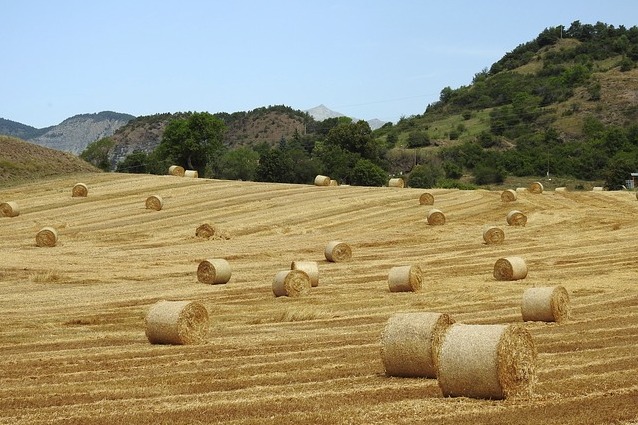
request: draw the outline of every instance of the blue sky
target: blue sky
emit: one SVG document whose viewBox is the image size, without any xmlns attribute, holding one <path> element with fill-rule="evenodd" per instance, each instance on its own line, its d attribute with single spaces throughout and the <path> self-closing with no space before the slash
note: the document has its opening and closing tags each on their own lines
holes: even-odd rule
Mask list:
<svg viewBox="0 0 638 425">
<path fill-rule="evenodd" d="M 321 104 L 355 118 L 393 121 L 423 112 L 428 104 L 437 100 L 442 88 L 469 85 L 476 74 L 519 45 L 532 40 L 545 28 L 571 24 L 577 20 L 584 24 L 604 23 L 629 27 L 638 25 L 638 2 L 631 0 L 504 1 L 418 0 L 358 1 L 248 0 L 216 1 L 111 0 L 102 2 L 63 0 L 0 0 L 0 117 L 39 128 L 54 125 L 74 115 L 109 110 L 140 116 L 179 111 L 238 112 L 271 105 L 285 105 L 302 111 Z"/>
</svg>

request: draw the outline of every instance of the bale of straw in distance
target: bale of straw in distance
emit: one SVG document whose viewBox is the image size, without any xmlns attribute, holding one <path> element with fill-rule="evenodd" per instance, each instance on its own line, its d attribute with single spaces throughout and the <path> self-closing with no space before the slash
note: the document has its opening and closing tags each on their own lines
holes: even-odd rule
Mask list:
<svg viewBox="0 0 638 425">
<path fill-rule="evenodd" d="M 522 320 L 527 321 L 560 322 L 569 319 L 570 310 L 570 302 L 567 290 L 562 286 L 554 286 L 552 287 L 534 287 L 526 289 L 523 294 L 521 306 Z"/>
<path fill-rule="evenodd" d="M 511 256 L 498 259 L 495 263 L 493 274 L 494 278 L 500 281 L 507 281 L 524 279 L 528 273 L 528 269 L 525 261 L 523 258 L 515 256 Z"/>
<path fill-rule="evenodd" d="M 527 222 L 527 216 L 523 213 L 520 211 L 516 210 L 512 210 L 507 214 L 506 219 L 508 225 L 515 226 L 525 226 Z"/>
<path fill-rule="evenodd" d="M 485 226 L 483 230 L 483 239 L 486 244 L 499 244 L 504 242 L 505 236 L 504 231 L 500 228 L 496 226 Z"/>
<path fill-rule="evenodd" d="M 195 301 L 168 301 L 162 300 L 151 306 L 145 318 L 147 339 L 152 344 L 173 344 L 177 345 L 190 344 L 197 344 L 203 342 L 208 331 L 209 325 L 209 315 L 207 310 L 203 304 Z"/>
<path fill-rule="evenodd" d="M 314 180 L 314 185 L 319 186 L 329 186 L 331 181 L 330 177 L 322 175 L 317 175 Z"/>
<path fill-rule="evenodd" d="M 317 287 L 319 283 L 319 272 L 318 263 L 315 261 L 292 261 L 291 266 L 291 270 L 301 270 L 305 272 L 309 276 L 311 283 L 311 287 Z"/>
<path fill-rule="evenodd" d="M 15 201 L 9 201 L 0 204 L 0 217 L 17 217 L 20 213 L 20 209 L 18 205 Z"/>
<path fill-rule="evenodd" d="M 513 325 L 486 325 L 452 324 L 444 335 L 441 346 L 437 372 L 438 384 L 444 396 L 460 396 L 487 399 L 502 399 L 519 396 L 531 396 L 536 379 L 536 364 L 537 352 L 531 335 L 524 327 Z"/>
<path fill-rule="evenodd" d="M 197 270 L 197 275 L 199 282 L 210 284 L 225 284 L 230 280 L 232 271 L 231 272 L 231 267 L 227 260 L 223 259 L 208 259 L 201 262 L 200 263 Z"/>
<path fill-rule="evenodd" d="M 431 193 L 427 192 L 425 192 L 420 195 L 419 200 L 420 205 L 433 205 L 434 203 L 434 197 Z"/>
<path fill-rule="evenodd" d="M 191 178 L 198 178 L 198 171 L 196 170 L 185 170 L 184 173 L 184 177 Z"/>
<path fill-rule="evenodd" d="M 543 187 L 542 183 L 538 182 L 534 182 L 530 184 L 529 188 L 529 192 L 536 194 L 540 194 L 542 193 L 544 188 Z"/>
<path fill-rule="evenodd" d="M 517 200 L 517 193 L 515 190 L 511 189 L 506 189 L 508 190 L 504 190 L 501 194 L 501 200 L 504 202 L 512 202 Z"/>
<path fill-rule="evenodd" d="M 197 237 L 203 238 L 207 239 L 215 235 L 216 231 L 216 228 L 207 223 L 205 223 L 199 226 L 198 226 L 195 233 Z"/>
<path fill-rule="evenodd" d="M 352 256 L 352 251 L 350 246 L 346 243 L 339 241 L 330 241 L 326 246 L 324 251 L 325 257 L 328 261 L 333 262 L 343 262 L 351 260 Z"/>
<path fill-rule="evenodd" d="M 417 265 L 395 266 L 390 269 L 388 277 L 389 288 L 390 292 L 413 292 L 421 290 L 422 286 L 423 276 L 421 268 Z"/>
<path fill-rule="evenodd" d="M 88 188 L 86 184 L 82 183 L 77 183 L 73 186 L 72 191 L 72 197 L 87 197 L 88 193 Z"/>
<path fill-rule="evenodd" d="M 381 357 L 386 375 L 401 377 L 415 377 L 436 378 L 436 374 L 441 345 L 444 334 L 454 321 L 447 314 L 430 312 L 416 312 L 414 313 L 396 313 L 389 318 L 381 335 Z"/>
<path fill-rule="evenodd" d="M 146 199 L 145 203 L 146 209 L 150 209 L 154 210 L 159 211 L 162 209 L 163 205 L 163 199 L 158 195 L 151 195 Z"/>
<path fill-rule="evenodd" d="M 292 297 L 297 297 L 307 292 L 311 287 L 311 283 L 310 278 L 307 273 L 301 270 L 284 270 L 278 272 L 273 280 L 272 289 L 275 297 L 285 296 Z"/>
<path fill-rule="evenodd" d="M 557 192 L 565 192 L 567 191 L 567 187 L 556 187 L 555 190 Z"/>
<path fill-rule="evenodd" d="M 603 191 L 603 189 L 605 188 L 601 187 L 595 186 L 597 187 L 593 187 L 592 190 L 593 191 Z M 638 191 L 636 195 L 637 195 L 638 198 Z"/>
<path fill-rule="evenodd" d="M 58 233 L 56 229 L 52 227 L 42 227 L 36 235 L 36 245 L 40 247 L 53 247 L 57 244 L 58 240 Z"/>
<path fill-rule="evenodd" d="M 403 188 L 405 187 L 405 183 L 403 178 L 390 178 L 388 182 L 388 187 L 392 187 Z"/>
<path fill-rule="evenodd" d="M 438 209 L 432 209 L 428 212 L 427 219 L 428 224 L 433 225 L 444 225 L 446 220 L 444 215 L 443 212 Z"/>
<path fill-rule="evenodd" d="M 171 175 L 175 176 L 184 177 L 185 173 L 185 169 L 181 166 L 175 165 L 173 165 L 169 167 L 168 173 Z"/>
<path fill-rule="evenodd" d="M 331 179 L 329 183 L 329 186 L 339 186 L 339 184 L 337 180 Z"/>
</svg>

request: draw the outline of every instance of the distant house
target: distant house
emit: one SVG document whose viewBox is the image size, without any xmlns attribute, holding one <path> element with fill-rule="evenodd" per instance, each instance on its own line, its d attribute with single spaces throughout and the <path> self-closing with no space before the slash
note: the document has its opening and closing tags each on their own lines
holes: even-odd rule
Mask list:
<svg viewBox="0 0 638 425">
<path fill-rule="evenodd" d="M 626 185 L 627 189 L 633 189 L 637 187 L 638 187 L 638 172 L 632 172 L 634 173 L 630 173 L 631 178 L 630 180 L 626 180 Z"/>
</svg>

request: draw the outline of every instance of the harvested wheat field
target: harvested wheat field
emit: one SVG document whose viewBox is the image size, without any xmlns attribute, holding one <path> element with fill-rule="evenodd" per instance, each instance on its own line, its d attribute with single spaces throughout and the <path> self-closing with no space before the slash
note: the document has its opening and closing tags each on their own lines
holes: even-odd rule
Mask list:
<svg viewBox="0 0 638 425">
<path fill-rule="evenodd" d="M 638 234 L 638 200 L 630 192 L 520 192 L 515 202 L 502 203 L 500 191 L 431 190 L 446 218 L 445 226 L 427 225 L 427 209 L 415 202 L 422 190 L 409 189 L 273 184 L 95 172 L 0 189 L 0 201 L 11 200 L 21 205 L 19 217 L 0 217 L 0 354 L 0 423 L 7 424 L 462 424 L 638 424 L 638 262 L 635 257 Z M 537 352 L 535 385 L 530 396 L 494 400 L 444 396 L 435 378 L 386 377 L 381 357 L 381 335 L 390 316 L 402 312 L 442 312 L 462 324 L 515 324 L 530 332 Z M 151 344 L 145 334 L 145 318 L 150 308 L 159 301 L 196 301 L 205 307 L 209 315 L 208 331 L 202 343 L 177 345 Z M 569 293 L 571 316 L 561 323 L 523 322 L 520 302 L 526 288 L 562 285 Z M 321 283 L 297 297 L 274 297 L 272 290 L 273 275 L 290 267 L 291 261 L 317 261 Z M 424 272 L 419 292 L 389 292 L 388 273 L 393 266 L 418 265 Z M 225 258 L 232 268 L 232 279 L 224 285 L 208 285 L 197 281 L 198 264 L 209 258 Z M 498 282 L 493 275 L 494 264 L 500 257 L 523 257 L 530 271 L 524 280 Z M 327 242 L 338 239 L 353 248 L 348 262 L 328 262 L 323 254 Z M 47 225 L 58 230 L 55 247 L 36 247 L 34 234 Z M 485 224 L 504 226 L 506 236 L 502 244 L 485 244 L 482 237 Z M 194 232 L 205 221 L 228 233 L 228 239 L 200 239 Z M 526 212 L 527 226 L 506 226 L 505 216 L 513 208 Z M 89 198 L 72 198 L 67 189 L 80 180 L 92 188 Z M 145 199 L 155 193 L 164 199 L 161 211 L 145 209 Z"/>
</svg>

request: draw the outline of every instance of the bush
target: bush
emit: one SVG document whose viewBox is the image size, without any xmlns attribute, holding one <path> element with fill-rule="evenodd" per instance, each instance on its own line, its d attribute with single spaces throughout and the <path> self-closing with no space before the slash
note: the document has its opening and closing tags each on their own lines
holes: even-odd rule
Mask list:
<svg viewBox="0 0 638 425">
<path fill-rule="evenodd" d="M 418 165 L 413 168 L 409 175 L 408 182 L 408 186 L 415 188 L 430 188 L 435 187 L 438 181 L 444 176 L 443 167 L 433 164 L 429 164 L 427 165 Z"/>
<path fill-rule="evenodd" d="M 413 131 L 408 134 L 407 143 L 407 148 L 415 148 L 429 146 L 430 144 L 430 140 L 429 136 L 426 132 L 422 131 Z"/>
<path fill-rule="evenodd" d="M 359 159 L 356 163 L 352 170 L 351 181 L 352 185 L 365 186 L 384 186 L 388 180 L 388 174 L 380 167 L 369 160 L 363 159 Z"/>
</svg>

